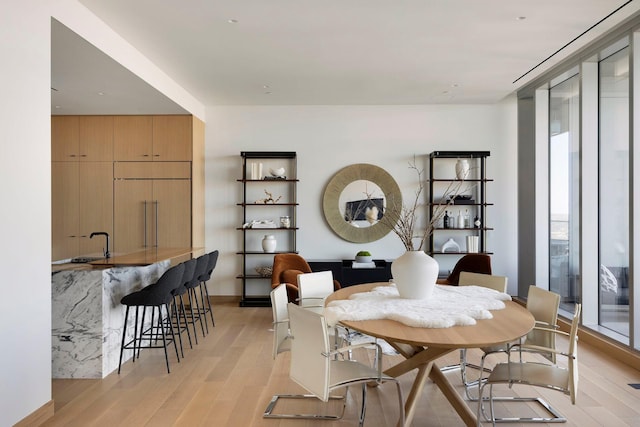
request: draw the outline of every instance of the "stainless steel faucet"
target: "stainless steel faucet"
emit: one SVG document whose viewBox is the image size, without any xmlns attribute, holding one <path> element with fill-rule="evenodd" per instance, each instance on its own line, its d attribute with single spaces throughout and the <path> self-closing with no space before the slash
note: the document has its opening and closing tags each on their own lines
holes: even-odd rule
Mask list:
<svg viewBox="0 0 640 427">
<path fill-rule="evenodd" d="M 110 258 L 109 245 L 109 234 L 106 232 L 92 232 L 90 236 L 90 238 L 92 238 L 96 235 L 104 235 L 106 238 L 106 246 L 104 250 L 104 255 L 106 259 Z"/>
</svg>

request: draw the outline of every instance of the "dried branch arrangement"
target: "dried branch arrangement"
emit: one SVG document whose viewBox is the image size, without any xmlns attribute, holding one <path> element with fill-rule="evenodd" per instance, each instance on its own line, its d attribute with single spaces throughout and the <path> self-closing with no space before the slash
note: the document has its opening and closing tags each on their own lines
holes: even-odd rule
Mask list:
<svg viewBox="0 0 640 427">
<path fill-rule="evenodd" d="M 385 215 L 380 221 L 388 227 L 399 237 L 407 251 L 422 250 L 428 237 L 431 235 L 444 216 L 445 212 L 454 202 L 455 197 L 472 189 L 465 180 L 457 180 L 450 182 L 444 192 L 440 203 L 431 207 L 432 213 L 430 219 L 421 232 L 416 232 L 417 222 L 419 218 L 419 211 L 424 205 L 421 201 L 422 194 L 424 190 L 425 183 L 423 179 L 424 170 L 417 168 L 415 158 L 409 164 L 409 168 L 414 170 L 418 176 L 418 182 L 419 184 L 412 202 L 410 205 L 403 204 L 398 218 L 391 218 Z M 387 203 L 393 203 L 393 200 L 388 200 Z"/>
</svg>

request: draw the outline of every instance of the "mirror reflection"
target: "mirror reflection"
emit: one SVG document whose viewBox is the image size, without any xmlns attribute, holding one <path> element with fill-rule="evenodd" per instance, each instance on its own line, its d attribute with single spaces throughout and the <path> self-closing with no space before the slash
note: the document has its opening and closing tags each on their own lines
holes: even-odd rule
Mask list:
<svg viewBox="0 0 640 427">
<path fill-rule="evenodd" d="M 342 216 L 347 223 L 354 227 L 360 228 L 373 226 L 384 216 L 385 204 L 384 194 L 379 186 L 373 182 L 366 180 L 356 180 L 345 187 L 340 196 L 338 205 Z"/>
</svg>

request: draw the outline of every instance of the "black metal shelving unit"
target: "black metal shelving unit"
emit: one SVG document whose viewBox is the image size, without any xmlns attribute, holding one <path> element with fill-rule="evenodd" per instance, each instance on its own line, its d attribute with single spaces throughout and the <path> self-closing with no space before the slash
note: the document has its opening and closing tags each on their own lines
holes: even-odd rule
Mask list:
<svg viewBox="0 0 640 427">
<path fill-rule="evenodd" d="M 486 160 L 490 155 L 490 151 L 433 151 L 429 157 L 430 166 L 429 177 L 429 215 L 433 216 L 435 208 L 443 201 L 435 196 L 444 187 L 452 183 L 463 181 L 470 184 L 473 190 L 471 192 L 475 198 L 473 202 L 469 201 L 459 204 L 452 204 L 457 209 L 471 209 L 471 215 L 469 227 L 455 227 L 445 228 L 441 226 L 435 227 L 433 232 L 429 238 L 428 254 L 432 256 L 437 255 L 456 255 L 460 256 L 469 253 L 464 243 L 460 244 L 460 237 L 471 235 L 478 236 L 478 253 L 493 254 L 487 250 L 487 232 L 494 229 L 487 226 L 487 207 L 494 204 L 487 202 L 487 184 L 493 180 L 487 178 Z M 444 233 L 458 237 L 456 241 L 460 246 L 461 252 L 443 252 L 435 247 L 436 237 Z M 469 177 L 462 180 L 455 178 L 455 163 L 451 160 L 466 159 L 470 162 L 470 170 Z M 435 176 L 436 162 L 448 159 L 448 169 L 453 177 Z M 476 215 L 480 221 L 480 227 L 475 227 L 473 222 Z"/>
<path fill-rule="evenodd" d="M 297 161 L 296 152 L 244 151 L 241 153 L 242 163 L 242 178 L 236 180 L 242 184 L 242 201 L 237 204 L 242 210 L 242 225 L 236 229 L 242 233 L 242 248 L 237 254 L 241 256 L 241 272 L 236 278 L 242 281 L 242 297 L 240 303 L 241 307 L 270 306 L 271 277 L 258 274 L 255 270 L 256 265 L 269 266 L 273 264 L 273 256 L 277 253 L 297 253 L 297 219 L 296 215 L 297 207 Z M 268 186 L 280 192 L 282 199 L 274 203 L 259 203 L 253 199 L 261 187 Z M 261 247 L 259 237 L 264 234 L 273 234 L 277 236 L 278 244 L 275 252 L 264 252 Z M 265 215 L 275 217 L 276 228 L 250 228 L 243 226 L 252 220 L 263 219 Z M 269 168 L 283 166 L 279 162 L 285 162 L 286 177 L 269 179 Z M 251 177 L 251 163 L 263 163 L 263 173 L 258 177 Z M 277 217 L 287 215 L 290 219 L 290 227 L 281 227 Z"/>
</svg>

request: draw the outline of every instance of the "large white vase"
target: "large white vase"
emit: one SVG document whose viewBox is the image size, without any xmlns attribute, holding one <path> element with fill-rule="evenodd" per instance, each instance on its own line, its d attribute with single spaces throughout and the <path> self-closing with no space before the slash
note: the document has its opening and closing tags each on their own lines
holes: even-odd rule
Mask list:
<svg viewBox="0 0 640 427">
<path fill-rule="evenodd" d="M 435 287 L 439 269 L 437 261 L 422 251 L 408 251 L 392 262 L 391 269 L 393 279 L 398 289 L 400 297 L 411 299 L 426 299 L 431 296 Z"/>
</svg>

